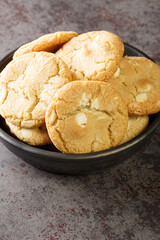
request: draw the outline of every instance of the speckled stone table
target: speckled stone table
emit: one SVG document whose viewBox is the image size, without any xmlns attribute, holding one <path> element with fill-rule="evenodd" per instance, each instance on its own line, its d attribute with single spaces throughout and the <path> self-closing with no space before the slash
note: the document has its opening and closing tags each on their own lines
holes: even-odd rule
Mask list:
<svg viewBox="0 0 160 240">
<path fill-rule="evenodd" d="M 160 240 L 160 127 L 142 150 L 120 165 L 97 174 L 85 176 L 71 176 L 57 175 L 41 171 L 27 164 L 10 152 L 0 143 L 0 240 L 105 240 Z M 69 0 L 29 0 L 25 1 L 17 0 L 1 0 L 0 5 L 0 58 L 20 45 L 47 33 L 59 30 L 71 30 L 79 32 L 104 29 L 116 33 L 126 42 L 144 51 L 160 64 L 160 0 L 137 0 L 133 1 L 121 0 L 110 1 L 104 0 L 83 0 L 79 1 Z"/>
</svg>

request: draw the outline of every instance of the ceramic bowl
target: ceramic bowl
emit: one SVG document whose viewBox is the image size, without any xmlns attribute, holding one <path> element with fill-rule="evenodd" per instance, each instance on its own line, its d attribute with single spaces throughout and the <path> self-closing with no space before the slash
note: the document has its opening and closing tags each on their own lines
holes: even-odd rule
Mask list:
<svg viewBox="0 0 160 240">
<path fill-rule="evenodd" d="M 130 157 L 138 151 L 143 147 L 145 142 L 150 139 L 156 129 L 160 123 L 160 113 L 150 115 L 149 125 L 147 129 L 142 133 L 133 139 L 126 143 L 114 148 L 108 150 L 85 154 L 65 154 L 60 152 L 52 145 L 47 145 L 43 147 L 36 147 L 26 144 L 19 140 L 11 134 L 5 124 L 4 118 L 0 117 L 0 138 L 4 145 L 12 152 L 18 156 L 23 160 L 36 167 L 43 170 L 55 173 L 62 174 L 69 174 L 73 175 L 82 174 L 87 174 L 99 171 L 112 166 L 116 164 L 120 163 Z M 135 56 L 143 56 L 153 60 L 146 55 L 146 54 L 132 46 L 125 44 L 125 51 L 124 55 Z M 4 68 L 9 61 L 11 61 L 14 51 L 1 60 L 0 65 L 0 72 Z"/>
</svg>

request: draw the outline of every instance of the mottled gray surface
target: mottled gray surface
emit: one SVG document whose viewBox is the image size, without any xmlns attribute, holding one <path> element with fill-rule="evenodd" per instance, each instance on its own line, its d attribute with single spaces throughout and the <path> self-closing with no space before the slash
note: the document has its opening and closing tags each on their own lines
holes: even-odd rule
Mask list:
<svg viewBox="0 0 160 240">
<path fill-rule="evenodd" d="M 88 240 L 160 240 L 160 127 L 154 135 L 138 154 L 135 155 L 122 164 L 94 175 L 74 177 L 47 173 L 34 168 L 15 156 L 0 143 L 1 154 L 0 152 L 0 240 Z M 80 1 L 62 0 L 58 1 L 48 0 L 44 1 L 32 0 L 23 1 L 19 0 L 1 0 L 0 5 L 0 58 L 18 46 L 43 34 L 60 30 L 74 30 L 80 32 L 105 29 L 116 33 L 126 42 L 137 47 L 145 52 L 155 60 L 160 63 L 160 29 L 159 25 L 160 21 L 160 0 L 137 0 L 133 1 L 121 0 L 114 1 L 100 0 L 95 1 L 84 0 Z"/>
</svg>

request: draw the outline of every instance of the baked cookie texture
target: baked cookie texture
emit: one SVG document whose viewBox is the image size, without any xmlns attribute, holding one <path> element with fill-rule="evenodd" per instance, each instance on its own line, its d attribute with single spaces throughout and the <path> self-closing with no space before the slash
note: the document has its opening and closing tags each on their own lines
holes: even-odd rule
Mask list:
<svg viewBox="0 0 160 240">
<path fill-rule="evenodd" d="M 142 57 L 131 57 L 125 56 L 120 63 L 118 70 L 116 72 L 108 81 L 110 83 L 117 89 L 121 95 L 125 103 L 127 104 L 129 113 L 136 115 L 144 115 L 156 113 L 160 110 L 160 68 L 157 64 L 150 60 L 146 58 Z"/>
<path fill-rule="evenodd" d="M 45 124 L 45 112 L 47 107 L 56 91 L 64 85 L 71 81 L 71 75 L 69 70 L 66 64 L 59 58 L 52 53 L 44 52 L 32 52 L 21 56 L 10 62 L 1 73 L 0 82 L 0 114 L 6 119 L 13 124 L 19 127 L 28 128 L 32 128 L 41 126 Z"/>
<path fill-rule="evenodd" d="M 104 150 L 118 145 L 122 140 L 126 132 L 128 121 L 128 113 L 126 105 L 123 102 L 120 96 L 110 84 L 98 81 L 74 81 L 62 87 L 55 95 L 47 109 L 46 114 L 46 124 L 49 135 L 54 145 L 61 151 L 67 153 L 86 153 Z"/>
<path fill-rule="evenodd" d="M 8 121 L 6 121 L 6 123 L 9 128 L 11 133 L 15 135 L 16 137 L 22 141 L 27 143 L 31 145 L 43 145 L 50 144 L 51 142 L 45 125 L 42 126 L 38 128 L 30 128 L 32 129 L 18 127 L 12 124 Z"/>
<path fill-rule="evenodd" d="M 124 51 L 124 46 L 120 38 L 114 34 L 106 31 L 93 31 L 95 32 L 90 32 L 82 34 L 72 39 L 61 47 L 56 53 L 56 55 L 62 58 L 68 65 L 71 71 L 73 80 L 94 80 L 105 81 L 109 78 L 115 73 L 122 58 Z"/>
<path fill-rule="evenodd" d="M 57 51 L 63 44 L 67 42 L 74 37 L 78 35 L 76 32 L 68 31 L 63 31 L 61 32 L 57 32 L 44 35 L 37 39 L 26 44 L 22 46 L 14 53 L 13 58 L 14 59 L 24 54 L 31 52 L 41 52 L 39 51 L 53 52 Z"/>
<path fill-rule="evenodd" d="M 124 143 L 130 140 L 138 135 L 146 129 L 149 123 L 149 114 L 160 112 L 160 67 L 152 61 L 143 57 L 123 56 L 124 50 L 124 45 L 120 38 L 111 32 L 103 31 L 97 31 L 85 33 L 79 35 L 75 32 L 67 32 L 63 31 L 45 35 L 19 48 L 15 53 L 12 60 L 0 74 L 0 113 L 4 118 L 11 132 L 19 139 L 31 145 L 43 145 L 53 143 L 61 152 L 70 153 L 86 153 L 95 152 L 108 149 Z"/>
<path fill-rule="evenodd" d="M 147 127 L 149 123 L 149 117 L 148 115 L 140 116 L 136 116 L 130 115 L 128 119 L 128 124 L 127 131 L 122 141 L 121 140 L 121 144 L 122 144 L 129 141 L 130 140 L 134 138 L 144 131 Z"/>
</svg>

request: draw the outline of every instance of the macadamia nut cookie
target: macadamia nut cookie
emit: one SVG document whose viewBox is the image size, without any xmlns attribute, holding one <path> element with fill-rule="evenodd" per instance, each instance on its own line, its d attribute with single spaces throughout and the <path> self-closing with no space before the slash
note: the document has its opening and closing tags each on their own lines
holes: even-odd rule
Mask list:
<svg viewBox="0 0 160 240">
<path fill-rule="evenodd" d="M 131 115 L 133 116 L 129 116 L 128 120 L 128 124 L 127 131 L 124 138 L 123 139 L 121 143 L 122 144 L 129 141 L 130 140 L 134 138 L 144 131 L 147 127 L 149 123 L 149 117 L 148 115 L 140 116 L 135 116 Z"/>
<path fill-rule="evenodd" d="M 123 102 L 119 94 L 108 83 L 97 81 L 74 81 L 62 87 L 55 95 L 46 112 L 46 124 L 49 135 L 54 145 L 61 151 L 67 153 L 86 153 L 104 150 L 118 145 L 122 140 L 127 130 L 128 118 L 128 113 L 126 105 Z"/>
<path fill-rule="evenodd" d="M 70 72 L 66 64 L 59 58 L 52 53 L 44 52 L 32 52 L 21 56 L 10 62 L 1 73 L 0 82 L 0 114 L 10 122 L 15 125 L 25 128 L 30 128 L 37 127 L 41 126 L 45 124 L 45 112 L 47 107 L 56 91 L 60 88 L 65 84 L 71 81 L 71 77 Z"/>
<path fill-rule="evenodd" d="M 109 78 L 115 73 L 122 58 L 124 50 L 124 46 L 122 42 L 119 37 L 112 33 L 105 31 L 97 31 L 93 32 L 90 32 L 82 34 L 72 39 L 67 43 L 62 46 L 56 53 L 56 55 L 62 58 L 68 65 L 70 69 L 72 74 L 73 80 L 94 80 L 105 81 Z"/>
<path fill-rule="evenodd" d="M 111 79 L 107 81 L 112 84 L 117 90 L 121 95 L 125 103 L 127 104 L 129 113 L 136 115 L 143 115 L 152 114 L 160 111 L 160 68 L 157 64 L 150 60 L 146 58 L 142 57 L 129 57 L 125 56 L 122 60 L 118 69 Z"/>
<path fill-rule="evenodd" d="M 27 129 L 29 128 L 24 128 L 18 127 L 12 124 L 8 121 L 6 121 L 6 125 L 7 124 L 9 128 L 11 133 L 15 135 L 16 137 L 22 141 L 27 143 L 31 145 L 43 145 L 50 144 L 51 142 L 45 125 L 42 126 L 38 128 L 33 128 Z"/>
<path fill-rule="evenodd" d="M 41 37 L 22 46 L 14 53 L 13 58 L 13 59 L 27 53 L 32 52 L 38 52 L 43 51 L 50 52 L 54 52 L 60 48 L 63 44 L 67 42 L 74 37 L 78 35 L 76 32 L 68 31 L 70 32 L 64 31 L 60 32 L 57 32 L 41 36 Z"/>
</svg>

